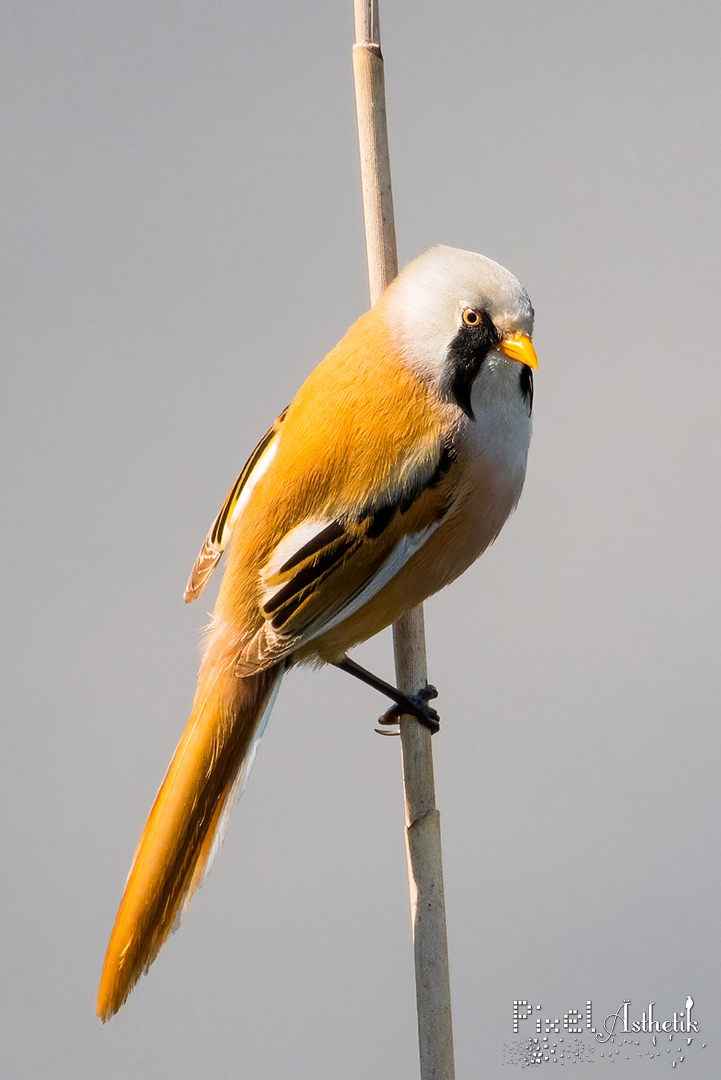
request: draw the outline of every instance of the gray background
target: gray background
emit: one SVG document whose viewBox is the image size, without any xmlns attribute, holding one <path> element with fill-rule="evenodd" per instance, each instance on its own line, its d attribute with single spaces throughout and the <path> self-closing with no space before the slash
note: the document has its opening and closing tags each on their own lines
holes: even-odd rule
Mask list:
<svg viewBox="0 0 721 1080">
<path fill-rule="evenodd" d="M 198 635 L 209 601 L 184 609 L 181 593 L 197 550 L 228 486 L 266 426 L 367 302 L 350 58 L 351 3 L 6 0 L 1 13 L 2 204 L 3 691 L 0 1069 L 8 1078 L 414 1078 L 416 1039 L 397 742 L 372 734 L 381 699 L 334 671 L 295 673 L 286 681 L 248 788 L 211 877 L 153 968 L 109 1027 L 93 1018 L 94 995 L 105 946 L 139 831 L 187 716 L 194 686 Z M 527 998 L 554 1016 L 593 999 L 597 1019 L 631 997 L 636 1015 L 653 999 L 665 1019 L 692 994 L 701 1033 L 675 1074 L 719 1076 L 718 918 L 719 486 L 719 4 L 554 0 L 381 2 L 400 262 L 439 241 L 483 251 L 514 270 L 537 307 L 536 426 L 524 498 L 497 544 L 463 580 L 426 605 L 431 671 L 445 724 L 434 744 L 443 833 L 459 1077 L 502 1077 L 514 998 Z M 670 1061 L 616 1057 L 616 1077 L 670 1074 Z M 382 673 L 392 673 L 388 633 L 358 652 Z"/>
</svg>

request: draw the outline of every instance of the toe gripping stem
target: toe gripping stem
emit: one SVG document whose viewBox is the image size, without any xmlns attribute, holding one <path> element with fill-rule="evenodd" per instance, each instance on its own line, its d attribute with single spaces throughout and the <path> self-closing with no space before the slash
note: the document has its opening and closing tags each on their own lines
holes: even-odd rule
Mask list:
<svg viewBox="0 0 721 1080">
<path fill-rule="evenodd" d="M 415 695 L 407 695 L 367 670 L 346 656 L 339 662 L 333 665 L 372 687 L 396 703 L 380 717 L 378 722 L 382 725 L 387 726 L 398 724 L 402 715 L 412 715 L 433 734 L 440 729 L 440 717 L 436 710 L 428 705 L 428 701 L 438 697 L 435 687 L 428 685 Z M 397 732 L 379 731 L 379 734 L 390 735 Z"/>
</svg>

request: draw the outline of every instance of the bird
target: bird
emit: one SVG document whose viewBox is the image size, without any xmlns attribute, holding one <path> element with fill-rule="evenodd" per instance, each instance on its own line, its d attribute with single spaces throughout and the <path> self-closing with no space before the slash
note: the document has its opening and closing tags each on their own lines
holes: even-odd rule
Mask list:
<svg viewBox="0 0 721 1080">
<path fill-rule="evenodd" d="M 245 782 L 284 674 L 291 666 L 333 664 L 377 687 L 396 702 L 387 719 L 409 712 L 435 732 L 439 716 L 429 704 L 433 687 L 407 696 L 358 666 L 347 653 L 462 574 L 495 539 L 519 500 L 525 477 L 537 360 L 532 341 L 534 311 L 526 291 L 509 271 L 483 255 L 439 244 L 410 262 L 309 376 L 255 448 L 230 491 L 203 544 L 186 586 L 185 602 L 196 600 L 225 552 L 226 564 L 204 648 L 190 717 L 142 832 L 108 945 L 97 996 L 97 1014 L 104 1022 L 117 1012 L 140 977 L 148 969 L 210 867 L 225 830 L 229 812 Z"/>
</svg>

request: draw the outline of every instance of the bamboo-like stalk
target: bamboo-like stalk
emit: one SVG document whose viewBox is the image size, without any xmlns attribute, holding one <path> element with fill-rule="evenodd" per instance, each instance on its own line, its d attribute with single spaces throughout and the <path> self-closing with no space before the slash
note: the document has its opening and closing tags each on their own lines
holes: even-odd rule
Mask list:
<svg viewBox="0 0 721 1080">
<path fill-rule="evenodd" d="M 400 723 L 406 823 L 405 828 L 415 966 L 421 1080 L 454 1080 L 454 1066 L 449 973 L 441 851 L 440 815 L 436 807 L 430 732 L 413 717 L 403 716 Z M 378 0 L 355 0 L 355 40 L 353 56 L 370 294 L 372 304 L 398 271 L 386 120 L 384 78 L 378 15 Z M 423 609 L 420 605 L 395 622 L 393 629 L 396 676 L 400 690 L 415 694 L 427 684 L 427 669 Z"/>
</svg>

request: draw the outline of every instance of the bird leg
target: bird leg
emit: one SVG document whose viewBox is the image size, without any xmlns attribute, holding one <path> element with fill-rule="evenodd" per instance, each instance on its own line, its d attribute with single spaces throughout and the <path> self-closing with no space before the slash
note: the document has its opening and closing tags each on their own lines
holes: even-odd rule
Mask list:
<svg viewBox="0 0 721 1080">
<path fill-rule="evenodd" d="M 439 730 L 440 720 L 437 711 L 428 705 L 428 701 L 438 696 L 436 688 L 428 684 L 416 695 L 406 695 L 346 656 L 341 660 L 333 665 L 377 690 L 394 701 L 395 705 L 380 717 L 379 723 L 383 725 L 397 724 L 403 715 L 412 715 L 433 733 Z"/>
</svg>

